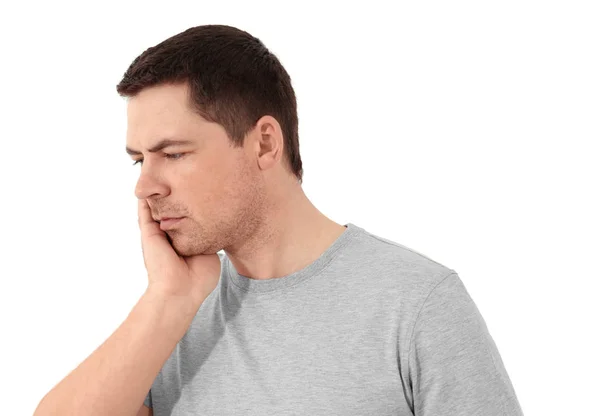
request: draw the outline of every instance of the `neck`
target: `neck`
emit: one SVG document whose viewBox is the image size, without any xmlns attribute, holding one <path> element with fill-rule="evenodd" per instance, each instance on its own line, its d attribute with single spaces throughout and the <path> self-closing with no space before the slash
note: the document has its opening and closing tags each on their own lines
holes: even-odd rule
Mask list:
<svg viewBox="0 0 600 416">
<path fill-rule="evenodd" d="M 308 199 L 299 185 L 282 197 L 278 198 L 278 204 L 272 204 L 264 221 L 256 225 L 247 236 L 242 238 L 234 244 L 224 249 L 238 273 L 249 278 L 260 280 L 282 277 L 300 270 L 313 262 L 345 231 L 345 227 L 329 219 L 316 208 Z"/>
</svg>

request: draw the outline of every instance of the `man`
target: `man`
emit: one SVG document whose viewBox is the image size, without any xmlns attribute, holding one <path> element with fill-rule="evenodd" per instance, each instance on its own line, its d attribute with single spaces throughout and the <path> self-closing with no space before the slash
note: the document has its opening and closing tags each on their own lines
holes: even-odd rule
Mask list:
<svg viewBox="0 0 600 416">
<path fill-rule="evenodd" d="M 296 101 L 290 78 L 276 57 L 255 37 L 231 26 L 210 25 L 191 28 L 148 49 L 132 62 L 116 90 L 128 99 L 127 151 L 141 170 L 136 189 L 143 250 L 149 281 L 148 288 L 123 325 L 95 352 L 44 398 L 35 414 L 57 414 L 222 415 L 523 415 L 498 351 L 477 308 L 456 272 L 409 248 L 373 234 L 352 223 L 341 225 L 323 215 L 303 194 Z"/>
</svg>

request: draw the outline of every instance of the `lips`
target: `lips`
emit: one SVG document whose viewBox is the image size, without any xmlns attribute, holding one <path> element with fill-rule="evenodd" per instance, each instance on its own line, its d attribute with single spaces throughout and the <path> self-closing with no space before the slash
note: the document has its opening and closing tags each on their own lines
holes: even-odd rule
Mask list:
<svg viewBox="0 0 600 416">
<path fill-rule="evenodd" d="M 160 226 L 161 230 L 165 231 L 165 230 L 173 228 L 179 224 L 180 224 L 184 217 L 176 218 L 170 218 L 164 217 L 160 222 Z"/>
<path fill-rule="evenodd" d="M 172 219 L 183 218 L 179 216 L 165 215 L 163 216 L 159 216 L 157 217 L 153 216 L 154 221 L 160 222 L 161 221 Z"/>
</svg>

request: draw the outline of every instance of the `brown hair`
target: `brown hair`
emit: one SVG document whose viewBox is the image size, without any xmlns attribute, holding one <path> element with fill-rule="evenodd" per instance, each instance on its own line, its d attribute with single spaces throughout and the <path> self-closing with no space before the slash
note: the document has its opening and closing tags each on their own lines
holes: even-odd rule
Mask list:
<svg viewBox="0 0 600 416">
<path fill-rule="evenodd" d="M 259 39 L 240 29 L 225 25 L 203 25 L 190 28 L 147 49 L 132 62 L 117 87 L 117 92 L 124 97 L 134 96 L 144 88 L 164 83 L 187 82 L 190 87 L 192 108 L 201 116 L 211 122 L 215 122 L 223 126 L 235 147 L 242 147 L 245 136 L 262 116 L 271 115 L 280 123 L 284 140 L 284 152 L 289 169 L 302 184 L 303 169 L 299 149 L 297 105 L 290 77 L 275 55 L 269 51 Z"/>
</svg>

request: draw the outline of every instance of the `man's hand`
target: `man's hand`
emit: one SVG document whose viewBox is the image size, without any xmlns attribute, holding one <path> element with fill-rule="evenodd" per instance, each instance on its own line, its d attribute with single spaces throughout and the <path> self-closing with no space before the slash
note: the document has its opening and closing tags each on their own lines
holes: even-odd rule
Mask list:
<svg viewBox="0 0 600 416">
<path fill-rule="evenodd" d="M 218 254 L 200 255 L 182 257 L 177 254 L 168 240 L 166 234 L 153 219 L 148 205 L 145 199 L 138 199 L 138 221 L 141 232 L 142 247 L 145 265 L 148 275 L 149 284 L 148 290 L 169 296 L 177 297 L 182 299 L 187 298 L 197 305 L 203 302 L 214 289 L 219 281 L 221 264 Z"/>
</svg>

